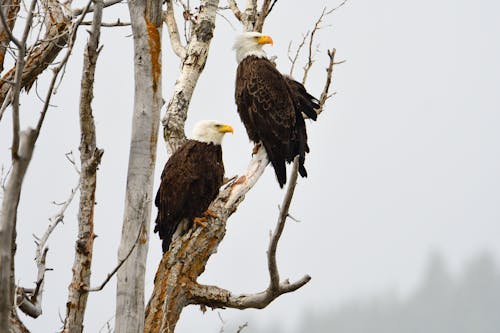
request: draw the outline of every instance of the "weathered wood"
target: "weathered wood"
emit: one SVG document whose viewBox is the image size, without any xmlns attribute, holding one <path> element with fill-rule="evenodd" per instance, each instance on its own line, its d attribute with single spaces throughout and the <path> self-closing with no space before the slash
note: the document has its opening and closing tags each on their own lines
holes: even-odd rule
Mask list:
<svg viewBox="0 0 500 333">
<path fill-rule="evenodd" d="M 133 0 L 128 2 L 134 43 L 134 71 L 135 86 L 131 144 L 126 189 L 125 208 L 121 242 L 118 254 L 119 261 L 126 256 L 135 242 L 139 231 L 141 234 L 140 239 L 129 258 L 117 272 L 117 289 L 115 331 L 122 333 L 135 333 L 143 331 L 144 319 L 144 287 L 146 258 L 149 244 L 148 240 L 153 188 L 153 178 L 156 159 L 156 152 L 160 112 L 162 104 L 161 91 L 161 0 Z"/>
<path fill-rule="evenodd" d="M 39 45 L 32 50 L 26 60 L 22 75 L 22 79 L 21 84 L 24 89 L 29 90 L 39 74 L 43 72 L 54 60 L 62 49 L 67 45 L 69 38 L 70 18 L 64 15 L 62 7 L 56 0 L 47 0 L 42 2 L 44 9 L 47 13 L 46 18 L 46 33 Z M 14 81 L 16 66 L 4 74 L 0 80 L 0 104 L 3 103 L 11 86 L 9 82 Z"/>
<path fill-rule="evenodd" d="M 18 11 L 20 7 L 19 5 L 20 1 L 18 0 L 7 0 L 3 1 L 2 0 L 1 9 L 8 24 L 8 28 L 12 31 L 16 21 Z M 3 25 L 4 24 L 0 24 L 0 73 L 3 71 L 4 67 L 5 54 L 8 46 L 10 42 L 7 32 Z"/>
<path fill-rule="evenodd" d="M 217 9 L 220 1 L 218 0 L 202 0 L 199 7 L 200 9 L 191 33 L 191 37 L 186 48 L 185 57 L 181 59 L 182 64 L 181 71 L 175 85 L 171 100 L 168 104 L 167 111 L 162 120 L 164 128 L 164 138 L 167 144 L 167 148 L 170 154 L 184 143 L 185 137 L 184 126 L 192 96 L 197 84 L 199 78 L 205 66 L 208 55 L 211 40 L 214 32 Z"/>
<path fill-rule="evenodd" d="M 21 132 L 19 148 L 16 159 L 13 160 L 12 170 L 6 183 L 5 187 L 0 215 L 0 332 L 9 332 L 9 317 L 12 310 L 14 298 L 13 256 L 13 249 L 15 249 L 15 233 L 17 217 L 17 209 L 19 202 L 22 184 L 34 150 L 34 145 L 38 134 L 34 129 L 30 129 Z"/>
<path fill-rule="evenodd" d="M 81 140 L 79 149 L 81 162 L 80 183 L 80 199 L 78 217 L 78 234 L 75 247 L 75 257 L 72 270 L 73 274 L 68 290 L 68 297 L 66 315 L 62 332 L 67 333 L 79 333 L 83 331 L 83 322 L 87 303 L 88 293 L 85 289 L 90 283 L 92 256 L 93 252 L 94 232 L 94 218 L 95 196 L 97 176 L 97 169 L 103 153 L 96 145 L 96 132 L 91 104 L 93 97 L 94 78 L 98 53 L 103 4 L 103 0 L 94 0 L 94 10 L 93 21 L 89 39 L 84 54 L 83 71 L 81 83 L 80 106 L 80 122 Z"/>
<path fill-rule="evenodd" d="M 236 210 L 247 192 L 260 177 L 268 164 L 267 156 L 264 149 L 260 149 L 251 161 L 246 174 L 222 190 L 217 198 L 211 205 L 209 209 L 217 215 L 216 219 L 210 217 L 205 228 L 193 228 L 181 237 L 174 239 L 169 251 L 165 253 L 159 265 L 155 279 L 155 286 L 146 311 L 145 333 L 168 332 L 173 332 L 182 310 L 186 306 L 196 302 L 191 290 L 196 283 L 197 278 L 204 270 L 209 257 L 216 252 L 218 246 L 225 234 L 225 228 L 227 220 Z"/>
</svg>

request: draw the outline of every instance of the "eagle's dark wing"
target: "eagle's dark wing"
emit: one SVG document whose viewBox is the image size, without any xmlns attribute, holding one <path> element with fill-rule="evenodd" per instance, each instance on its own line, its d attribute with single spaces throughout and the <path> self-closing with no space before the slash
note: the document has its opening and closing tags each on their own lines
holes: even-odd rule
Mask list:
<svg viewBox="0 0 500 333">
<path fill-rule="evenodd" d="M 162 173 L 160 186 L 155 199 L 155 204 L 158 208 L 158 214 L 156 220 L 155 232 L 159 232 L 160 237 L 163 241 L 162 246 L 164 252 L 168 250 L 172 237 L 181 221 L 188 218 L 191 224 L 193 218 L 201 215 L 208 207 L 211 202 L 216 196 L 223 180 L 224 170 L 222 163 L 222 153 L 220 145 L 207 144 L 191 140 L 189 140 L 174 153 L 167 162 Z"/>
<path fill-rule="evenodd" d="M 284 76 L 287 83 L 292 94 L 292 98 L 294 101 L 296 107 L 299 111 L 303 113 L 309 118 L 313 120 L 317 120 L 317 114 L 316 110 L 320 108 L 319 102 L 316 98 L 308 93 L 303 84 L 299 82 L 288 76 Z"/>
<path fill-rule="evenodd" d="M 298 151 L 299 159 L 299 174 L 304 177 L 307 177 L 307 172 L 304 166 L 305 160 L 305 153 L 309 153 L 309 147 L 307 143 L 307 134 L 303 114 L 305 114 L 309 119 L 316 120 L 317 118 L 317 111 L 320 107 L 319 102 L 314 96 L 310 95 L 302 84 L 288 76 L 283 76 L 289 88 L 292 100 L 293 100 L 297 116 L 296 135 L 297 139 L 296 141 L 294 151 Z"/>
</svg>

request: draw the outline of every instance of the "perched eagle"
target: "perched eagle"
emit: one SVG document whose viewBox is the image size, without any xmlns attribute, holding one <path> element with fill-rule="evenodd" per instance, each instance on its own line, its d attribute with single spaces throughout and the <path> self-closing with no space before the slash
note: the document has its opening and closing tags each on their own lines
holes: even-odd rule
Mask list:
<svg viewBox="0 0 500 333">
<path fill-rule="evenodd" d="M 210 120 L 198 122 L 194 127 L 192 139 L 187 140 L 168 160 L 161 175 L 161 183 L 155 199 L 155 204 L 158 210 L 154 232 L 159 232 L 159 236 L 162 241 L 163 252 L 167 251 L 174 235 L 184 234 L 195 223 L 202 224 L 206 219 L 206 215 L 211 213 L 207 211 L 211 202 L 216 198 L 223 183 L 224 170 L 221 145 L 224 134 L 234 130 L 231 126 Z"/>
<path fill-rule="evenodd" d="M 292 162 L 295 156 L 299 155 L 299 172 L 302 177 L 306 177 L 307 173 L 304 165 L 305 155 L 309 150 L 305 122 L 302 113 L 311 119 L 316 120 L 317 116 L 315 109 L 319 108 L 318 100 L 307 92 L 304 86 L 290 77 L 282 74 L 277 70 L 272 62 L 268 60 L 263 49 L 264 45 L 273 43 L 271 37 L 255 32 L 247 32 L 237 37 L 233 48 L 236 52 L 238 66 L 236 79 L 235 98 L 240 117 L 245 126 L 250 140 L 257 144 L 262 143 L 273 166 L 280 188 L 286 183 L 286 163 Z"/>
</svg>

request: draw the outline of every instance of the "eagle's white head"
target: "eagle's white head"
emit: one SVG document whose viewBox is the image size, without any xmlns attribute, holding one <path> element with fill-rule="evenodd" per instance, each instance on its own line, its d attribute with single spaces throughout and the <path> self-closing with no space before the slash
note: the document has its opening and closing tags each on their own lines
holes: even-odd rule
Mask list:
<svg viewBox="0 0 500 333">
<path fill-rule="evenodd" d="M 233 133 L 233 129 L 231 126 L 215 120 L 204 120 L 199 122 L 194 126 L 192 134 L 192 139 L 198 141 L 206 143 L 211 143 L 215 144 L 220 145 L 225 134 L 229 132 Z"/>
<path fill-rule="evenodd" d="M 266 54 L 262 47 L 267 44 L 273 44 L 273 41 L 271 37 L 258 32 L 245 32 L 237 37 L 233 46 L 233 48 L 236 52 L 236 59 L 239 64 L 242 60 L 248 56 L 253 55 L 259 57 L 266 57 Z"/>
</svg>

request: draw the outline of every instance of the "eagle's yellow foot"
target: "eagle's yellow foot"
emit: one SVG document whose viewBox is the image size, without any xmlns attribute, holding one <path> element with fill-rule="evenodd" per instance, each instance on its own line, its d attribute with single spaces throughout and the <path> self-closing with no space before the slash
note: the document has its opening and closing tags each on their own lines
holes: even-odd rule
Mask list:
<svg viewBox="0 0 500 333">
<path fill-rule="evenodd" d="M 208 209 L 203 213 L 203 217 L 205 217 L 205 218 L 209 216 L 213 218 L 217 218 L 218 217 L 216 213 L 213 211 L 209 209 Z"/>
<path fill-rule="evenodd" d="M 257 153 L 261 146 L 261 143 L 259 143 L 255 145 L 252 150 L 252 156 L 256 154 L 257 154 Z"/>
<path fill-rule="evenodd" d="M 207 219 L 204 215 L 203 217 L 196 217 L 193 219 L 193 223 L 202 227 L 204 228 L 208 225 L 206 223 Z"/>
</svg>

